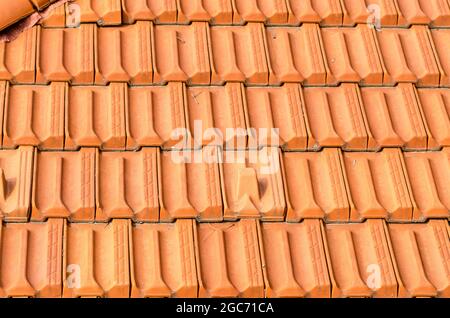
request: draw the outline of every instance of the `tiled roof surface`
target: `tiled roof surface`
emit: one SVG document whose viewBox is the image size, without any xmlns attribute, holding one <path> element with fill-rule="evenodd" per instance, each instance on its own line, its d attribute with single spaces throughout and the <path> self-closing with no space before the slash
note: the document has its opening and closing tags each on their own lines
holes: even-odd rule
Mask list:
<svg viewBox="0 0 450 318">
<path fill-rule="evenodd" d="M 450 0 L 74 0 L 52 8 L 38 24 L 24 30 L 15 40 L 0 42 L 0 297 L 441 297 L 450 298 Z M 6 33 L 17 21 L 58 1 L 0 0 L 0 27 Z"/>
</svg>

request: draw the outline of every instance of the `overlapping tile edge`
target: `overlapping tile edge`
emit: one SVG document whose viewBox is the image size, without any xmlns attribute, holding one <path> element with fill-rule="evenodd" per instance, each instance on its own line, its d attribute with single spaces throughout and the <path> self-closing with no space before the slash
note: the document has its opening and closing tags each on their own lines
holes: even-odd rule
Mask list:
<svg viewBox="0 0 450 318">
<path fill-rule="evenodd" d="M 0 213 L 0 297 L 450 297 L 450 102 L 449 83 L 450 4 L 448 0 L 414 0 L 414 5 L 403 0 L 371 1 L 371 5 L 383 7 L 378 32 L 366 26 L 376 22 L 363 0 L 307 0 L 223 0 L 220 4 L 199 0 L 148 1 L 144 0 L 78 0 L 73 3 L 81 7 L 80 28 L 73 29 L 71 2 L 14 41 L 0 46 L 0 116 L 2 120 L 0 159 L 1 184 Z M 189 138 L 180 146 L 180 139 L 169 138 L 173 129 L 182 128 L 195 137 L 195 121 L 202 121 L 201 133 L 213 128 L 225 134 L 226 129 L 243 130 L 279 128 L 279 135 L 263 135 L 256 131 L 228 136 L 217 147 L 209 147 L 207 137 Z M 188 157 L 212 151 L 207 156 L 244 153 L 242 162 L 178 163 L 170 156 L 178 151 Z M 250 161 L 254 148 L 273 149 L 280 170 L 268 175 L 261 172 L 261 164 Z M 72 46 L 84 47 L 81 55 L 70 55 L 65 51 Z M 143 99 L 147 107 L 137 116 Z"/>
</svg>

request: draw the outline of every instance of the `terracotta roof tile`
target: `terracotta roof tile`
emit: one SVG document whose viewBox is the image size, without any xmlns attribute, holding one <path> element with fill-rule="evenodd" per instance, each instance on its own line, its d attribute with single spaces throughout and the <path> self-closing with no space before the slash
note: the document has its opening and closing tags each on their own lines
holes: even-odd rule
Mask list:
<svg viewBox="0 0 450 318">
<path fill-rule="evenodd" d="M 258 244 L 257 225 L 255 220 L 241 220 L 240 222 L 234 223 L 220 223 L 198 224 L 195 233 L 195 238 L 198 249 L 197 267 L 199 282 L 199 297 L 264 297 L 264 285 L 259 248 Z"/>
<path fill-rule="evenodd" d="M 155 56 L 155 83 L 162 83 L 170 81 L 185 81 L 189 84 L 210 84 L 211 71 L 209 57 L 209 49 L 207 41 L 207 35 L 208 31 L 207 24 L 203 22 L 194 22 L 188 26 L 179 26 L 159 25 L 154 28 Z"/>
<path fill-rule="evenodd" d="M 7 101 L 5 106 L 3 146 L 7 148 L 14 148 L 20 145 L 27 145 L 36 146 L 46 149 L 57 149 L 62 150 L 64 147 L 64 120 L 65 98 L 67 91 L 67 84 L 61 83 L 53 83 L 48 86 L 24 85 L 11 85 L 8 90 Z"/>
<path fill-rule="evenodd" d="M 287 152 L 283 154 L 283 165 L 285 173 L 285 183 L 287 206 L 288 206 L 286 220 L 289 222 L 297 222 L 305 218 L 322 218 L 328 222 L 346 222 L 349 218 L 351 208 L 347 195 L 345 176 L 343 174 L 343 164 L 341 155 L 337 149 L 326 149 L 320 152 L 291 153 Z"/>
<path fill-rule="evenodd" d="M 181 218 L 195 218 L 202 221 L 222 221 L 223 207 L 221 189 L 221 184 L 217 151 L 206 148 L 202 151 L 191 152 L 184 156 L 170 152 L 162 152 L 160 158 L 160 175 L 161 180 L 160 193 L 161 203 L 160 220 L 163 222 L 171 221 Z M 203 160 L 199 162 L 194 161 L 196 156 L 211 156 L 211 160 Z M 182 159 L 187 159 L 187 163 Z"/>
<path fill-rule="evenodd" d="M 286 4 L 285 0 L 232 0 L 235 10 L 233 19 L 235 24 L 244 24 L 244 22 L 264 22 L 268 24 L 273 24 L 278 25 L 283 24 L 287 24 L 292 21 L 291 12 Z"/>
<path fill-rule="evenodd" d="M 450 3 L 446 0 L 416 0 L 412 1 L 406 0 L 397 0 L 399 12 L 402 14 L 402 18 L 399 22 L 399 25 L 422 24 L 429 24 L 432 26 L 450 26 Z"/>
<path fill-rule="evenodd" d="M 357 25 L 356 27 L 348 28 L 321 28 L 324 49 L 327 60 L 327 66 L 329 69 L 329 75 L 327 80 L 329 84 L 334 84 L 342 82 L 355 82 L 368 85 L 382 84 L 384 71 L 382 63 L 379 56 L 374 31 L 365 25 Z"/>
<path fill-rule="evenodd" d="M 448 53 L 450 49 L 450 30 L 446 29 L 431 29 L 432 40 L 436 51 L 436 55 L 442 67 L 441 80 L 441 86 L 450 87 L 450 57 Z M 449 18 L 450 21 L 450 15 Z"/>
<path fill-rule="evenodd" d="M 114 149 L 116 150 L 125 149 L 126 141 L 125 112 L 125 103 L 126 85 L 118 83 L 114 83 L 107 86 L 72 86 L 69 90 L 66 114 L 66 136 L 65 149 L 74 150 L 84 146 L 95 146 L 104 149 Z"/>
<path fill-rule="evenodd" d="M 33 6 L 39 4 L 34 1 L 26 0 L 16 0 L 14 1 L 2 1 L 0 4 L 0 12 L 2 12 L 2 16 L 0 18 L 0 30 L 2 30 L 34 12 L 37 9 Z M 41 4 L 47 4 L 52 1 L 47 0 L 43 0 L 45 1 L 41 1 Z"/>
<path fill-rule="evenodd" d="M 223 86 L 217 87 L 195 87 L 187 89 L 187 111 L 189 118 L 189 125 L 190 133 L 193 138 L 194 145 L 196 148 L 210 144 L 214 144 L 220 146 L 231 149 L 244 149 L 247 145 L 247 137 L 246 130 L 248 125 L 246 115 L 244 110 L 243 91 L 240 84 L 236 83 L 228 83 Z"/>
<path fill-rule="evenodd" d="M 343 11 L 348 13 L 348 17 L 347 25 L 350 20 L 352 24 L 356 24 L 360 23 L 365 24 L 370 22 L 375 23 L 374 19 L 370 16 L 374 14 L 374 11 L 370 10 L 371 6 L 378 6 L 377 10 L 379 10 L 380 17 L 379 18 L 382 26 L 396 26 L 398 22 L 398 14 L 396 6 L 396 0 L 342 0 L 341 3 L 343 7 Z"/>
<path fill-rule="evenodd" d="M 428 218 L 443 218 L 450 217 L 450 189 L 448 186 L 448 180 L 450 180 L 450 158 L 447 153 L 443 152 L 434 152 L 420 153 L 408 152 L 404 154 L 407 174 L 409 178 L 413 195 L 418 207 L 419 215 L 415 215 L 414 219 L 422 221 Z"/>
<path fill-rule="evenodd" d="M 315 88 L 305 88 L 304 93 L 306 105 L 306 111 L 311 129 L 312 138 L 309 142 L 315 149 L 323 147 L 335 146 L 351 150 L 366 150 L 372 137 L 366 128 L 366 120 L 365 115 L 362 109 L 360 93 L 357 85 L 353 84 L 342 84 L 337 87 Z"/>
<path fill-rule="evenodd" d="M 224 203 L 224 219 L 229 220 L 244 218 L 260 218 L 267 221 L 280 220 L 284 219 L 286 207 L 283 185 L 279 150 L 276 148 L 264 148 L 260 150 L 238 151 L 226 151 L 224 154 L 224 162 L 222 166 L 222 187 Z"/>
<path fill-rule="evenodd" d="M 211 80 L 212 84 L 222 84 L 229 81 L 239 81 L 251 85 L 267 85 L 269 82 L 269 67 L 267 62 L 265 36 L 263 24 L 259 23 L 249 23 L 245 26 L 234 26 L 210 27 L 211 49 L 211 55 L 212 75 Z"/>
<path fill-rule="evenodd" d="M 403 297 L 442 297 L 446 298 L 450 297 L 450 280 L 448 274 L 450 270 L 449 253 L 450 255 L 449 227 L 448 222 L 444 220 L 434 220 L 424 224 L 388 224 L 389 232 L 392 243 L 393 257 L 395 257 L 399 275 L 399 279 L 404 285 L 399 291 Z"/>
<path fill-rule="evenodd" d="M 98 205 L 96 215 L 96 220 L 101 222 L 108 221 L 113 218 L 127 218 L 142 222 L 145 221 L 158 221 L 160 204 L 158 196 L 158 191 L 161 187 L 160 181 L 158 175 L 158 151 L 153 148 L 145 148 L 138 152 L 101 152 L 99 159 L 97 178 L 97 197 Z"/>
<path fill-rule="evenodd" d="M 126 220 L 114 220 L 108 224 L 84 224 L 68 223 L 65 232 L 66 241 L 64 247 L 64 268 L 67 269 L 63 282 L 63 297 L 110 297 L 114 298 L 125 297 L 129 297 L 130 293 L 129 242 L 130 223 Z"/>
<path fill-rule="evenodd" d="M 287 0 L 292 11 L 296 19 L 300 22 L 315 23 L 319 23 L 323 25 L 329 26 L 333 26 L 342 25 L 343 21 L 343 13 L 340 0 Z"/>
<path fill-rule="evenodd" d="M 194 21 L 208 21 L 211 25 L 229 24 L 233 24 L 233 9 L 232 0 L 221 0 L 217 1 L 203 0 L 178 0 L 178 23 L 188 23 Z"/>
<path fill-rule="evenodd" d="M 19 222 L 26 222 L 28 219 L 28 214 L 30 207 L 30 203 L 32 179 L 33 155 L 34 151 L 32 147 L 21 147 L 17 150 L 0 150 L 0 218 L 4 218 L 6 221 Z"/>
<path fill-rule="evenodd" d="M 323 58 L 323 54 L 319 38 L 319 27 L 315 24 L 304 24 L 298 28 L 266 28 L 266 32 L 270 65 L 271 67 L 270 82 L 273 84 L 285 82 L 303 82 L 307 85 L 311 85 L 326 84 L 327 72 Z"/>
<path fill-rule="evenodd" d="M 46 17 L 39 21 L 39 24 L 44 27 L 53 28 L 61 28 L 65 27 L 66 23 L 66 6 L 64 5 L 59 5 L 50 11 Z"/>
<path fill-rule="evenodd" d="M 0 79 L 4 80 L 8 80 L 13 83 L 34 83 L 35 79 L 36 61 L 36 53 L 35 49 L 37 41 L 37 34 L 38 27 L 34 27 L 25 31 L 13 41 L 9 42 L 0 42 Z"/>
<path fill-rule="evenodd" d="M 384 29 L 376 33 L 380 49 L 381 56 L 386 69 L 384 80 L 384 84 L 394 84 L 400 82 L 411 82 L 415 83 L 419 86 L 439 86 L 442 70 L 440 65 L 436 58 L 431 42 L 431 34 L 428 28 L 424 26 L 414 26 L 409 29 Z"/>
<path fill-rule="evenodd" d="M 330 224 L 326 225 L 326 231 L 327 243 L 329 251 L 329 266 L 331 274 L 334 279 L 332 293 L 333 297 L 396 297 L 398 285 L 397 283 L 395 269 L 390 257 L 389 241 L 386 236 L 384 223 L 380 220 L 370 220 L 360 224 Z"/>
<path fill-rule="evenodd" d="M 0 81 L 0 121 L 1 125 L 0 127 L 4 128 L 4 111 L 5 103 L 7 102 L 7 98 L 9 87 L 9 82 L 5 81 Z M 0 129 L 0 139 L 3 140 L 3 129 Z"/>
<path fill-rule="evenodd" d="M 319 220 L 306 220 L 299 224 L 277 223 L 261 223 L 260 242 L 260 246 L 262 258 L 262 265 L 266 290 L 266 297 L 303 297 L 326 298 L 331 297 L 330 293 L 331 289 L 331 281 L 328 272 L 326 252 L 323 242 L 325 238 L 322 230 L 322 226 Z"/>
<path fill-rule="evenodd" d="M 361 91 L 364 109 L 367 117 L 368 128 L 374 138 L 369 146 L 377 149 L 385 147 L 402 147 L 409 150 L 426 150 L 428 147 L 428 128 L 424 118 L 415 87 L 412 84 L 402 83 L 393 88 L 362 88 Z"/>
<path fill-rule="evenodd" d="M 406 171 L 405 164 L 401 152 L 397 149 L 386 149 L 378 153 L 352 153 L 348 152 L 343 154 L 345 171 L 348 181 L 349 197 L 354 205 L 354 209 L 351 216 L 351 220 L 359 220 L 369 218 L 385 218 L 391 221 L 399 221 L 404 222 L 411 221 L 417 207 L 411 196 L 411 190 L 409 182 L 405 177 Z"/>
<path fill-rule="evenodd" d="M 177 23 L 177 4 L 176 0 L 163 0 L 159 1 L 149 0 L 122 0 L 122 8 L 123 22 L 131 24 L 138 20 L 151 20 L 157 23 Z"/>
<path fill-rule="evenodd" d="M 46 84 L 52 81 L 68 81 L 74 84 L 93 84 L 94 78 L 94 36 L 95 25 L 83 24 L 80 28 L 74 29 L 67 28 L 65 29 L 55 29 L 39 28 L 39 44 L 37 49 L 36 76 L 36 83 L 42 84 Z"/>
<path fill-rule="evenodd" d="M 52 219 L 45 223 L 2 224 L 0 220 L 0 248 L 1 252 L 0 271 L 0 297 L 46 297 L 59 298 L 62 294 L 62 270 L 63 228 L 64 224 L 62 220 Z"/>
<path fill-rule="evenodd" d="M 253 147 L 270 145 L 275 146 L 281 146 L 286 149 L 293 150 L 305 150 L 310 147 L 311 137 L 310 129 L 303 96 L 301 88 L 298 84 L 288 83 L 280 87 L 246 88 L 245 92 L 249 126 L 254 129 L 249 145 Z M 278 129 L 278 132 L 274 131 L 270 131 L 270 129 Z M 261 131 L 260 129 L 266 129 Z"/>
<path fill-rule="evenodd" d="M 128 88 L 128 98 L 126 114 L 127 120 L 127 148 L 131 149 L 135 149 L 142 146 L 159 146 L 166 149 L 173 148 L 184 148 L 184 141 L 188 138 L 184 133 L 179 136 L 173 133 L 177 129 L 186 129 L 187 126 L 185 113 L 184 90 L 183 84 L 171 82 L 168 85 L 159 87 L 155 86 L 137 87 Z"/>
<path fill-rule="evenodd" d="M 180 220 L 171 224 L 137 224 L 132 228 L 131 245 L 130 251 L 131 259 L 131 297 L 197 297 L 198 289 L 198 283 L 196 267 L 196 254 L 194 240 L 194 225 L 192 220 Z"/>
<path fill-rule="evenodd" d="M 95 80 L 96 84 L 104 85 L 110 82 L 128 82 L 135 85 L 146 84 L 151 84 L 153 81 L 153 59 L 152 46 L 153 26 L 151 22 L 138 22 L 131 26 L 109 27 L 96 28 L 97 35 L 96 52 L 96 63 Z"/>
<path fill-rule="evenodd" d="M 38 152 L 35 157 L 34 166 L 33 186 L 32 197 L 32 208 L 31 221 L 42 221 L 50 217 L 54 217 L 67 218 L 72 221 L 77 222 L 81 221 L 85 222 L 94 220 L 96 203 L 95 202 L 95 173 L 97 157 L 97 151 L 94 149 L 82 149 L 78 152 Z"/>
<path fill-rule="evenodd" d="M 450 146 L 450 91 L 445 89 L 418 89 L 419 96 L 423 112 L 423 116 L 424 122 L 428 125 L 429 129 L 428 144 L 430 149 Z"/>
<path fill-rule="evenodd" d="M 122 9 L 121 8 L 121 0 L 75 0 L 74 3 L 79 5 L 81 13 L 80 19 L 82 23 L 96 23 L 100 25 L 117 25 L 121 24 Z"/>
</svg>

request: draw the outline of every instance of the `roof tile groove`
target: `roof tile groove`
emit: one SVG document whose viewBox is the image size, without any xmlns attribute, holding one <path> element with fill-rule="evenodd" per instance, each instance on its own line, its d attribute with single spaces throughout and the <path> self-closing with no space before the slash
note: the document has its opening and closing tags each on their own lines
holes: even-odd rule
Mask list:
<svg viewBox="0 0 450 318">
<path fill-rule="evenodd" d="M 120 25 L 122 21 L 122 13 L 121 0 L 75 0 L 73 4 L 77 4 L 80 8 L 80 23 L 96 23 L 100 25 Z"/>
<path fill-rule="evenodd" d="M 126 84 L 114 83 L 108 86 L 85 86 L 71 87 L 68 99 L 66 113 L 66 134 L 65 149 L 70 150 L 74 150 L 84 146 L 95 146 L 104 149 L 124 150 L 126 145 L 125 104 L 126 106 Z"/>
<path fill-rule="evenodd" d="M 236 223 L 199 224 L 195 231 L 195 242 L 198 247 L 197 254 L 197 268 L 199 280 L 199 297 L 264 297 L 264 284 L 261 266 L 260 252 L 258 247 L 257 224 L 255 220 L 243 220 Z"/>
<path fill-rule="evenodd" d="M 63 263 L 68 272 L 64 275 L 63 286 L 63 297 L 67 298 L 72 297 L 99 297 L 128 298 L 130 294 L 130 272 L 129 249 L 130 244 L 129 239 L 130 223 L 126 220 L 114 220 L 108 224 L 85 224 L 67 223 L 64 233 L 66 238 L 64 246 L 64 256 Z"/>
<path fill-rule="evenodd" d="M 166 23 L 177 23 L 177 0 L 162 0 L 158 1 L 150 0 L 122 0 L 122 8 L 123 22 L 131 24 L 139 20 L 152 21 L 163 24 Z M 185 5 L 189 5 L 188 9 L 192 10 L 189 3 L 182 3 Z"/>
<path fill-rule="evenodd" d="M 97 153 L 95 149 L 87 149 L 82 149 L 78 152 L 38 152 L 34 160 L 34 166 L 32 196 L 32 206 L 31 221 L 42 221 L 46 219 L 55 217 L 66 218 L 74 222 L 86 222 L 93 221 L 95 217 L 96 204 L 95 199 L 95 191 L 96 184 L 95 180 Z"/>
<path fill-rule="evenodd" d="M 63 232 L 64 221 L 60 219 L 52 219 L 45 223 L 36 223 L 6 224 L 2 225 L 0 221 L 0 264 L 0 297 L 20 297 L 59 298 L 62 294 L 62 266 L 63 244 L 64 241 Z"/>
<path fill-rule="evenodd" d="M 21 147 L 16 150 L 0 150 L 0 217 L 7 221 L 16 222 L 23 222 L 28 220 L 28 215 L 30 207 L 30 203 L 32 180 L 33 159 L 34 147 Z"/>
<path fill-rule="evenodd" d="M 319 220 L 306 220 L 299 224 L 275 223 L 261 223 L 260 230 L 260 247 L 262 258 L 262 265 L 267 297 L 303 297 L 326 298 L 331 297 L 331 280 L 328 272 L 326 254 L 327 252 L 323 243 L 324 239 L 322 226 Z"/>
<path fill-rule="evenodd" d="M 131 229 L 132 246 L 130 249 L 131 261 L 131 297 L 197 297 L 199 287 L 196 268 L 196 251 L 197 245 L 194 241 L 194 231 L 195 227 L 193 220 L 180 220 L 171 224 L 137 224 Z"/>
<path fill-rule="evenodd" d="M 382 220 L 370 220 L 361 224 L 343 224 L 327 225 L 325 230 L 329 252 L 329 266 L 332 277 L 334 278 L 332 292 L 333 297 L 396 297 L 398 285 L 397 283 L 395 269 L 390 256 L 389 244 L 385 234 L 385 226 Z"/>
<path fill-rule="evenodd" d="M 432 45 L 434 41 L 435 48 L 437 57 L 441 64 L 442 69 L 441 78 L 441 87 L 450 87 L 450 57 L 448 53 L 450 50 L 450 30 L 446 29 L 435 29 L 431 30 L 432 40 Z M 450 23 L 450 8 L 449 10 L 449 25 Z"/>
<path fill-rule="evenodd" d="M 391 224 L 388 226 L 390 239 L 392 243 L 393 256 L 396 260 L 399 274 L 399 279 L 404 285 L 400 291 L 403 297 L 439 297 L 450 298 L 450 282 L 449 275 L 450 267 L 449 252 L 450 254 L 449 227 L 448 222 L 444 220 L 434 220 L 424 224 Z"/>
<path fill-rule="evenodd" d="M 194 21 L 209 21 L 211 25 L 229 24 L 233 24 L 233 9 L 232 0 L 218 0 L 214 1 L 206 0 L 177 0 L 178 8 L 178 23 L 188 23 Z"/>
</svg>

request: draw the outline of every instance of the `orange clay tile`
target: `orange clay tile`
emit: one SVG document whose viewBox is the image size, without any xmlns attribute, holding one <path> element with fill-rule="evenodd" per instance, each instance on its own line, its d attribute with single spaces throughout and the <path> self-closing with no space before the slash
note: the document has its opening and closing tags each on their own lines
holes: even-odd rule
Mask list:
<svg viewBox="0 0 450 318">
<path fill-rule="evenodd" d="M 179 220 L 171 224 L 136 224 L 132 229 L 130 257 L 131 271 L 131 297 L 188 297 L 190 298 L 197 297 L 198 285 L 196 266 L 196 257 L 193 232 L 194 224 L 192 220 Z"/>
<path fill-rule="evenodd" d="M 399 21 L 399 25 L 422 24 L 429 24 L 436 27 L 443 26 L 450 26 L 450 2 L 447 0 L 396 0 L 401 17 Z"/>
<path fill-rule="evenodd" d="M 33 155 L 34 151 L 32 147 L 21 147 L 16 150 L 0 150 L 0 218 L 4 218 L 6 221 L 17 222 L 26 222 L 28 219 L 28 215 L 30 204 L 32 177 Z"/>
<path fill-rule="evenodd" d="M 312 136 L 308 144 L 313 145 L 313 149 L 318 149 L 322 147 L 337 146 L 351 150 L 363 150 L 367 149 L 368 143 L 372 136 L 366 131 L 365 116 L 362 110 L 359 90 L 357 84 L 342 84 L 338 87 L 314 88 L 304 88 L 304 94 L 307 114 Z"/>
<path fill-rule="evenodd" d="M 188 23 L 194 21 L 209 21 L 212 25 L 229 24 L 233 24 L 233 11 L 232 0 L 177 0 L 178 6 L 178 23 Z"/>
<path fill-rule="evenodd" d="M 130 224 L 129 220 L 114 220 L 108 224 L 86 224 L 67 223 L 65 234 L 66 239 L 64 247 L 63 279 L 63 297 L 96 297 L 119 298 L 128 298 L 130 294 L 129 241 Z"/>
<path fill-rule="evenodd" d="M 330 298 L 331 284 L 327 266 L 326 253 L 323 243 L 324 237 L 322 231 L 322 226 L 320 220 L 306 220 L 299 224 L 277 223 L 261 223 L 260 242 L 260 247 L 262 258 L 262 265 L 266 290 L 266 297 L 299 297 Z"/>
<path fill-rule="evenodd" d="M 80 6 L 80 14 L 81 12 L 80 21 L 82 23 L 96 23 L 100 25 L 117 25 L 121 24 L 121 17 L 122 13 L 121 6 L 121 0 L 75 0 L 74 3 Z"/>
<path fill-rule="evenodd" d="M 4 127 L 4 112 L 5 104 L 7 100 L 6 96 L 7 96 L 9 89 L 9 83 L 6 81 L 0 81 L 0 123 L 2 128 Z M 3 140 L 3 129 L 0 130 L 0 139 Z"/>
<path fill-rule="evenodd" d="M 183 84 L 179 83 L 169 83 L 165 86 L 156 86 L 134 87 L 128 88 L 128 101 L 126 114 L 127 118 L 127 149 L 135 149 L 144 146 L 160 146 L 164 148 L 183 148 L 188 139 L 185 132 L 180 130 L 186 130 L 186 121 L 184 107 Z M 179 135 L 177 129 L 180 129 Z"/>
<path fill-rule="evenodd" d="M 411 190 L 409 182 L 405 178 L 406 170 L 403 158 L 399 149 L 386 149 L 381 152 L 375 153 L 353 153 L 347 152 L 343 154 L 344 162 L 344 172 L 347 176 L 349 193 L 349 197 L 354 205 L 354 208 L 351 214 L 351 220 L 357 221 L 368 218 L 385 218 L 391 222 L 406 222 L 412 220 L 417 207 L 411 196 Z"/>
<path fill-rule="evenodd" d="M 50 11 L 46 17 L 39 21 L 39 24 L 44 27 L 53 28 L 64 28 L 66 24 L 66 9 L 65 5 L 59 5 Z"/>
<path fill-rule="evenodd" d="M 399 292 L 399 296 L 406 297 L 437 297 L 450 298 L 450 276 L 449 278 L 450 265 L 449 254 L 450 256 L 449 226 L 447 220 L 432 220 L 427 223 L 421 224 L 388 224 L 390 238 L 392 243 L 393 257 L 395 258 L 398 269 L 399 279 L 404 285 Z"/>
<path fill-rule="evenodd" d="M 422 221 L 429 218 L 450 218 L 450 189 L 449 185 L 450 175 L 450 158 L 447 153 L 443 152 L 425 152 L 421 153 L 407 152 L 404 153 L 405 163 L 407 174 L 411 185 L 412 193 L 417 204 L 419 215 L 415 214 L 414 219 L 418 221 Z"/>
<path fill-rule="evenodd" d="M 374 17 L 379 11 L 380 16 L 379 17 L 381 26 L 396 26 L 398 21 L 398 13 L 396 8 L 396 4 L 395 0 L 342 0 L 342 4 L 343 8 L 348 14 L 349 21 L 353 24 L 363 23 L 361 24 L 375 23 Z M 369 10 L 370 6 L 374 6 L 378 11 Z"/>
<path fill-rule="evenodd" d="M 332 297 L 382 297 L 384 298 L 397 297 L 397 284 L 395 268 L 391 260 L 390 254 L 389 241 L 386 235 L 385 223 L 381 220 L 369 220 L 364 223 L 358 224 L 327 224 L 325 232 L 326 234 L 326 240 L 329 252 L 329 263 L 330 275 L 334 278 L 332 290 Z"/>
<path fill-rule="evenodd" d="M 228 83 L 224 86 L 214 87 L 195 87 L 187 89 L 187 107 L 188 111 L 190 135 L 194 140 L 194 145 L 196 148 L 207 145 L 213 145 L 222 146 L 227 149 L 245 149 L 247 145 L 247 135 L 246 131 L 247 127 L 247 119 L 244 112 L 243 91 L 240 83 Z"/>
<path fill-rule="evenodd" d="M 243 24 L 246 22 L 264 22 L 268 24 L 278 25 L 285 24 L 292 24 L 293 20 L 292 12 L 289 10 L 285 0 L 232 0 L 234 8 L 234 24 Z"/>
<path fill-rule="evenodd" d="M 341 5 L 341 0 L 285 0 L 288 2 L 291 9 L 296 20 L 301 23 L 319 23 L 326 26 L 337 26 L 342 25 L 343 21 L 343 13 Z"/>
<path fill-rule="evenodd" d="M 126 93 L 126 84 L 113 83 L 108 86 L 86 86 L 70 87 L 66 112 L 66 136 L 65 149 L 70 150 L 75 150 L 82 146 L 98 147 L 105 149 L 110 149 L 119 150 L 125 148 L 126 140 L 125 115 Z"/>
<path fill-rule="evenodd" d="M 379 149 L 385 147 L 402 147 L 408 150 L 426 150 L 428 141 L 428 128 L 424 122 L 422 112 L 418 102 L 417 92 L 413 84 L 401 83 L 393 88 L 361 88 L 362 102 L 367 118 L 368 128 L 375 139 L 370 143 L 369 148 Z"/>
<path fill-rule="evenodd" d="M 178 25 L 174 26 L 166 25 L 159 25 L 154 27 L 154 41 L 155 55 L 154 78 L 154 83 L 163 83 L 171 81 L 183 81 L 194 85 L 209 84 L 211 75 L 209 56 L 208 35 L 208 27 L 206 22 L 194 22 L 190 25 Z"/>
<path fill-rule="evenodd" d="M 249 23 L 245 26 L 210 27 L 211 46 L 212 84 L 222 84 L 225 82 L 234 81 L 245 82 L 250 85 L 267 85 L 269 82 L 269 68 L 267 63 L 264 25 L 260 23 Z"/>
<path fill-rule="evenodd" d="M 233 220 L 243 218 L 260 218 L 265 221 L 277 221 L 284 220 L 286 208 L 285 197 L 283 189 L 283 184 L 279 149 L 267 147 L 260 150 L 238 151 L 226 151 L 223 153 L 224 161 L 222 168 L 222 192 L 224 203 L 224 220 Z"/>
<path fill-rule="evenodd" d="M 450 87 L 450 57 L 448 53 L 450 50 L 450 29 L 431 29 L 432 41 L 433 41 L 437 58 L 439 61 L 442 68 L 441 81 L 441 86 Z"/>
<path fill-rule="evenodd" d="M 35 79 L 36 59 L 36 51 L 35 49 L 37 41 L 37 34 L 38 27 L 34 27 L 25 31 L 14 40 L 10 42 L 0 42 L 0 80 L 8 80 L 14 83 L 34 83 Z"/>
<path fill-rule="evenodd" d="M 85 148 L 77 152 L 40 152 L 35 156 L 32 197 L 32 208 L 31 221 L 40 221 L 52 217 L 68 218 L 72 222 L 93 222 L 95 215 L 95 171 L 97 154 L 95 149 L 89 149 Z"/>
<path fill-rule="evenodd" d="M 35 10 L 32 3 L 28 0 L 16 0 L 12 1 L 0 1 L 0 12 L 2 12 L 0 19 L 0 30 L 2 30 L 34 12 Z"/>
<path fill-rule="evenodd" d="M 208 297 L 242 297 L 247 298 L 264 297 L 264 285 L 259 248 L 258 245 L 257 224 L 255 220 L 243 220 L 233 223 L 214 223 L 198 224 L 194 233 L 195 241 L 197 248 L 197 267 L 199 283 L 199 297 L 203 298 Z"/>
<path fill-rule="evenodd" d="M 36 83 L 42 84 L 46 84 L 52 81 L 69 81 L 73 84 L 92 84 L 94 79 L 94 35 L 95 25 L 84 24 L 78 28 L 55 29 L 43 28 L 39 28 L 39 43 L 37 50 Z"/>
<path fill-rule="evenodd" d="M 450 146 L 450 91 L 447 89 L 420 89 L 418 90 L 420 102 L 422 108 L 424 121 L 429 128 L 428 144 L 430 149 L 437 149 L 437 148 Z"/>
<path fill-rule="evenodd" d="M 132 24 L 138 20 L 151 20 L 157 23 L 177 23 L 177 4 L 176 0 L 165 0 L 161 1 L 147 0 L 122 0 L 122 8 L 123 22 L 128 24 Z"/>
<path fill-rule="evenodd" d="M 7 148 L 14 148 L 20 145 L 25 145 L 38 146 L 39 148 L 52 150 L 64 148 L 64 112 L 67 89 L 67 85 L 63 83 L 53 83 L 47 86 L 14 85 L 10 86 L 5 107 L 5 117 L 3 146 Z"/>
<path fill-rule="evenodd" d="M 366 85 L 383 84 L 383 66 L 380 60 L 375 39 L 374 30 L 364 25 L 360 25 L 350 28 L 322 28 L 321 31 L 325 55 L 329 69 L 328 83 L 333 84 L 343 82 L 356 82 Z"/>
<path fill-rule="evenodd" d="M 386 72 L 384 78 L 384 84 L 391 85 L 400 82 L 409 82 L 416 83 L 417 86 L 439 86 L 441 73 L 441 68 L 436 59 L 433 48 L 431 44 L 431 34 L 429 30 L 426 26 L 413 26 L 409 29 L 384 29 L 376 33 L 379 45 L 381 57 L 386 68 Z"/>
<path fill-rule="evenodd" d="M 63 220 L 53 219 L 45 223 L 31 223 L 9 224 L 4 223 L 2 227 L 0 222 L 0 297 L 28 297 L 51 298 L 60 298 L 62 294 L 62 271 L 63 227 Z"/>
<path fill-rule="evenodd" d="M 158 174 L 158 160 L 159 154 L 156 148 L 144 148 L 140 151 L 136 152 L 102 152 L 99 157 L 99 161 L 97 173 L 97 200 L 96 221 L 103 222 L 108 221 L 113 218 L 129 218 L 139 222 L 150 221 L 158 221 L 159 207 L 158 188 L 160 188 Z"/>
<path fill-rule="evenodd" d="M 152 55 L 152 48 L 151 37 L 153 26 L 151 22 L 138 22 L 132 26 L 110 27 L 101 27 L 97 28 L 96 63 L 96 73 L 95 80 L 96 84 L 104 85 L 110 82 L 128 82 L 134 85 L 151 84 L 153 80 Z"/>
<path fill-rule="evenodd" d="M 168 222 L 183 218 L 195 218 L 201 221 L 222 221 L 223 208 L 218 160 L 218 153 L 216 149 L 212 147 L 205 147 L 204 150 L 180 153 L 172 151 L 166 152 L 162 152 L 160 156 L 160 169 L 161 187 L 159 192 L 161 200 L 160 222 Z"/>
<path fill-rule="evenodd" d="M 268 55 L 271 68 L 270 80 L 271 84 L 276 84 L 286 82 L 303 82 L 307 85 L 322 85 L 326 84 L 326 79 L 327 75 L 322 50 L 319 39 L 319 28 L 317 24 L 304 24 L 300 27 L 296 28 L 266 28 L 268 51 Z"/>
<path fill-rule="evenodd" d="M 247 88 L 245 92 L 249 125 L 254 130 L 252 136 L 256 137 L 249 141 L 249 147 L 270 145 L 275 146 L 279 146 L 289 150 L 306 150 L 308 146 L 308 139 L 310 134 L 310 130 L 308 126 L 304 100 L 301 88 L 298 84 L 288 83 L 278 88 L 272 87 Z M 270 129 L 278 129 L 278 131 L 270 131 Z"/>
<path fill-rule="evenodd" d="M 342 159 L 338 149 L 325 149 L 319 152 L 290 153 L 286 151 L 283 155 L 283 162 L 286 198 L 288 207 L 287 212 L 286 221 L 291 222 L 297 222 L 306 218 L 322 218 L 329 222 L 346 222 L 349 218 L 351 207 L 347 197 L 346 182 L 345 177 L 342 172 Z"/>
</svg>

